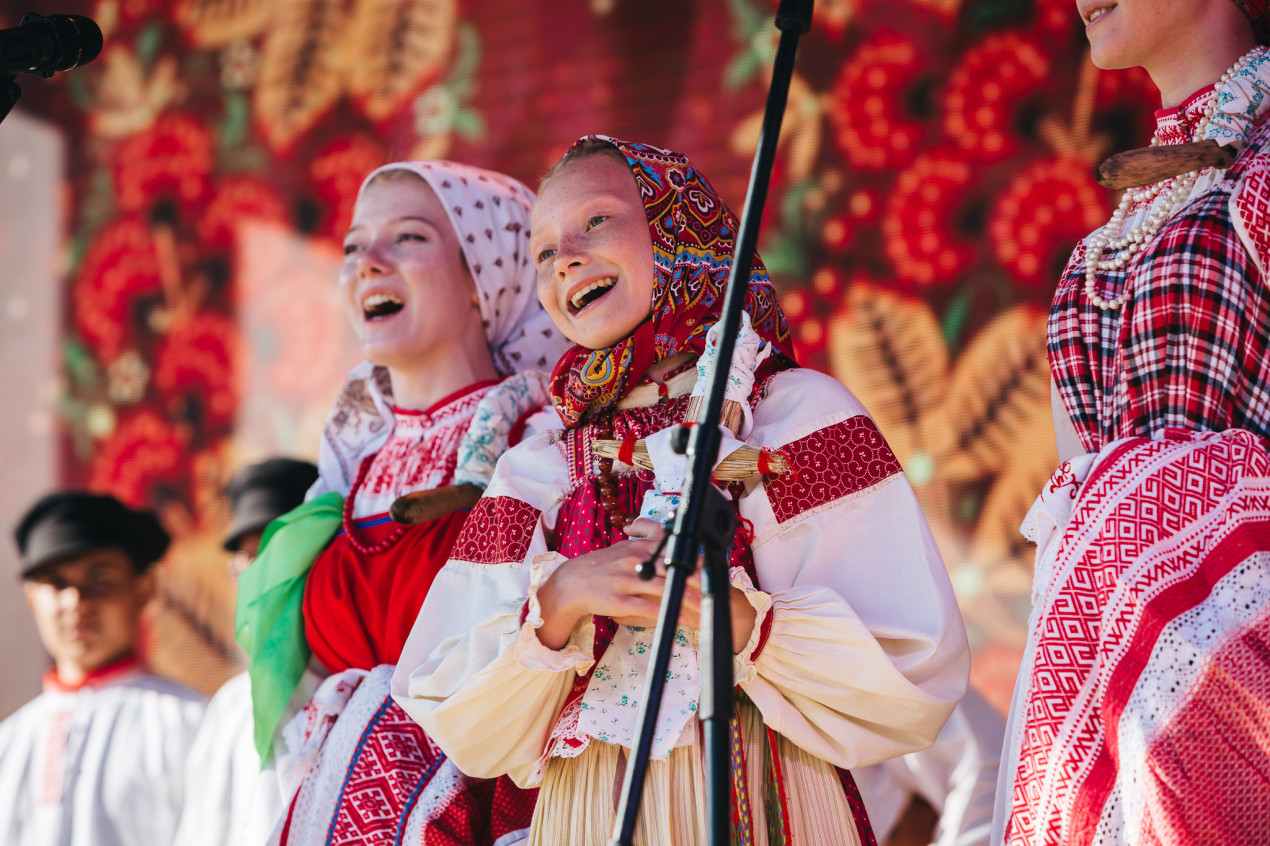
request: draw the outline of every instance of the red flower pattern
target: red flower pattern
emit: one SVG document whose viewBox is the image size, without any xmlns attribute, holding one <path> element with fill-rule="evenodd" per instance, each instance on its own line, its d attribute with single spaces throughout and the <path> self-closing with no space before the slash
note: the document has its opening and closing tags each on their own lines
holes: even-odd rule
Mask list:
<svg viewBox="0 0 1270 846">
<path fill-rule="evenodd" d="M 974 178 L 970 163 L 940 151 L 920 158 L 897 178 L 882 225 L 885 249 L 898 279 L 920 287 L 951 283 L 957 279 L 974 257 L 974 248 L 952 229 L 960 207 Z"/>
<path fill-rule="evenodd" d="M 381 146 L 363 136 L 356 135 L 339 139 L 327 146 L 313 161 L 309 169 L 309 176 L 315 189 L 315 198 L 325 211 L 317 233 L 341 245 L 346 233 L 360 185 L 367 173 L 385 162 L 385 155 Z"/>
<path fill-rule="evenodd" d="M 989 37 L 966 52 L 950 79 L 944 105 L 943 129 L 953 145 L 969 158 L 989 161 L 998 160 L 1015 153 L 1020 143 L 1011 122 L 1021 101 L 1043 88 L 1050 74 L 1049 62 L 1037 45 L 1019 33 L 1009 32 Z"/>
<path fill-rule="evenodd" d="M 184 430 L 169 423 L 153 410 L 143 409 L 120 423 L 115 432 L 99 444 L 92 460 L 88 480 L 88 489 L 110 493 L 132 507 L 153 506 L 156 489 L 162 485 L 171 494 L 185 495 L 191 475 L 191 465 L 187 448 L 189 439 Z"/>
<path fill-rule="evenodd" d="M 168 198 L 176 201 L 181 212 L 192 210 L 204 199 L 210 187 L 210 177 L 214 162 L 214 142 L 210 131 L 194 118 L 181 115 L 165 115 L 150 128 L 119 143 L 112 157 L 114 187 L 119 208 L 125 211 L 135 211 L 145 208 L 157 199 Z"/>
<path fill-rule="evenodd" d="M 1073 245 L 1105 220 L 1104 195 L 1082 163 L 1062 155 L 1038 161 L 1016 175 L 997 200 L 989 228 L 994 251 L 999 261 L 1023 284 L 1048 293 L 1066 261 Z M 1035 202 L 1038 197 L 1046 198 L 1044 203 Z"/>
<path fill-rule="evenodd" d="M 204 249 L 230 248 L 235 245 L 238 232 L 241 226 L 263 221 L 279 224 L 287 223 L 288 213 L 282 198 L 262 178 L 244 175 L 228 178 L 214 187 L 215 195 L 202 215 L 198 225 L 199 239 Z"/>
<path fill-rule="evenodd" d="M 73 284 L 71 299 L 75 327 L 79 335 L 103 362 L 110 362 L 121 352 L 132 333 L 137 316 L 133 307 L 144 297 L 161 295 L 162 277 L 159 257 L 149 227 L 137 217 L 126 217 L 107 225 L 89 245 Z"/>
<path fill-rule="evenodd" d="M 878 171 L 903 167 L 914 159 L 924 135 L 924 129 L 918 118 L 905 112 L 908 90 L 917 83 L 926 69 L 922 51 L 915 40 L 883 29 L 862 46 L 843 67 L 833 91 L 833 103 L 830 114 L 835 125 L 837 143 L 850 164 L 863 171 Z"/>
<path fill-rule="evenodd" d="M 195 399 L 202 413 L 201 420 L 204 426 L 215 430 L 232 425 L 238 404 L 241 346 L 235 321 L 211 312 L 203 312 L 174 326 L 166 333 L 157 349 L 154 382 L 166 406 L 172 409 L 184 399 Z"/>
</svg>

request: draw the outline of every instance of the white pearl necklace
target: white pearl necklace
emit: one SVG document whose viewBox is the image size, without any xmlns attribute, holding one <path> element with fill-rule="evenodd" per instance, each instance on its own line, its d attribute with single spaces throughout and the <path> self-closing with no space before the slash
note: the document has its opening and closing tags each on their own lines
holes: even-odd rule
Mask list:
<svg viewBox="0 0 1270 846">
<path fill-rule="evenodd" d="M 1201 171 L 1195 170 L 1139 189 L 1126 191 L 1119 205 L 1106 225 L 1093 236 L 1086 253 L 1086 269 L 1085 291 L 1090 303 L 1104 311 L 1121 309 L 1130 294 L 1127 282 L 1121 295 L 1109 300 L 1101 298 L 1096 292 L 1098 270 L 1121 270 L 1131 263 L 1174 212 L 1188 201 Z M 1219 96 L 1225 85 L 1251 61 L 1267 52 L 1267 47 L 1258 46 L 1244 55 L 1219 78 L 1192 136 L 1201 138 L 1214 116 Z M 1150 203 L 1149 210 L 1142 222 L 1124 233 L 1123 226 L 1130 209 L 1141 203 Z M 1113 258 L 1103 260 L 1102 255 L 1109 250 L 1117 253 Z M 1157 147 L 1160 142 L 1158 131 L 1150 143 Z M 1122 233 L 1114 238 L 1111 233 Z"/>
</svg>

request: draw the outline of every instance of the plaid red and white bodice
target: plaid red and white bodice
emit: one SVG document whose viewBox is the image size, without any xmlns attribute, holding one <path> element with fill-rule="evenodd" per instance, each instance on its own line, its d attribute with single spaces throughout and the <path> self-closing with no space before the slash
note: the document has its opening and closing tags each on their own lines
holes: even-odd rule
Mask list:
<svg viewBox="0 0 1270 846">
<path fill-rule="evenodd" d="M 1062 276 L 1051 308 L 1047 336 L 1052 373 L 1066 408 L 1086 449 L 1095 452 L 1116 438 L 1149 435 L 1167 426 L 1211 432 L 1239 427 L 1270 438 L 1270 291 L 1265 283 L 1266 260 L 1270 253 L 1270 122 L 1260 123 L 1236 162 L 1226 173 L 1199 185 L 1188 203 L 1161 227 L 1140 254 L 1123 269 L 1098 271 L 1096 291 L 1105 299 L 1129 292 L 1121 310 L 1101 310 L 1085 294 L 1087 241 L 1077 246 Z M 1194 117 L 1185 106 L 1160 116 L 1164 143 L 1186 141 Z"/>
</svg>

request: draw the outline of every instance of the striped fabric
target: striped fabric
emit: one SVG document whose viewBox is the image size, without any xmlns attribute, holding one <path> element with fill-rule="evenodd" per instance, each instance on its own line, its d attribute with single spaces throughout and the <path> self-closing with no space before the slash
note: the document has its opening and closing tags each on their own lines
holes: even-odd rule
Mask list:
<svg viewBox="0 0 1270 846">
<path fill-rule="evenodd" d="M 745 699 L 738 703 L 738 725 L 742 748 L 743 772 L 736 774 L 745 791 L 751 826 L 746 830 L 735 828 L 732 842 L 757 846 L 784 846 L 788 844 L 816 844 L 820 846 L 868 846 L 857 829 L 851 804 L 834 767 L 773 734 L 789 812 L 782 826 L 779 798 L 773 788 L 773 763 L 768 732 L 757 709 Z M 626 763 L 626 749 L 614 744 L 590 743 L 577 759 L 553 758 L 548 764 L 535 815 L 530 846 L 607 843 L 614 828 Z M 639 846 L 706 843 L 705 819 L 705 778 L 703 759 L 696 746 L 675 748 L 666 760 L 651 760 L 634 840 Z"/>
</svg>

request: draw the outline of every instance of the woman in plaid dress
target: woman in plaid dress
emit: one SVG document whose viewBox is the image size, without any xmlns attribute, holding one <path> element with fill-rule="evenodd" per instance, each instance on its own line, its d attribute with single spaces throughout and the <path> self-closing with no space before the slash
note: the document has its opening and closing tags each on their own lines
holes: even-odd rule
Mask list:
<svg viewBox="0 0 1270 846">
<path fill-rule="evenodd" d="M 1153 148 L 1129 156 L 1148 184 L 1129 189 L 1108 224 L 1077 245 L 1056 291 L 1048 328 L 1057 438 L 1064 461 L 1027 516 L 1022 529 L 1038 546 L 1029 639 L 1014 697 L 996 806 L 995 843 L 1270 843 L 1270 528 L 1270 354 L 1270 289 L 1264 277 L 1270 257 L 1270 69 L 1266 0 L 1080 0 L 1094 64 L 1102 68 L 1145 67 L 1161 92 Z M 1188 164 L 1169 168 L 1160 147 L 1182 154 Z"/>
</svg>

